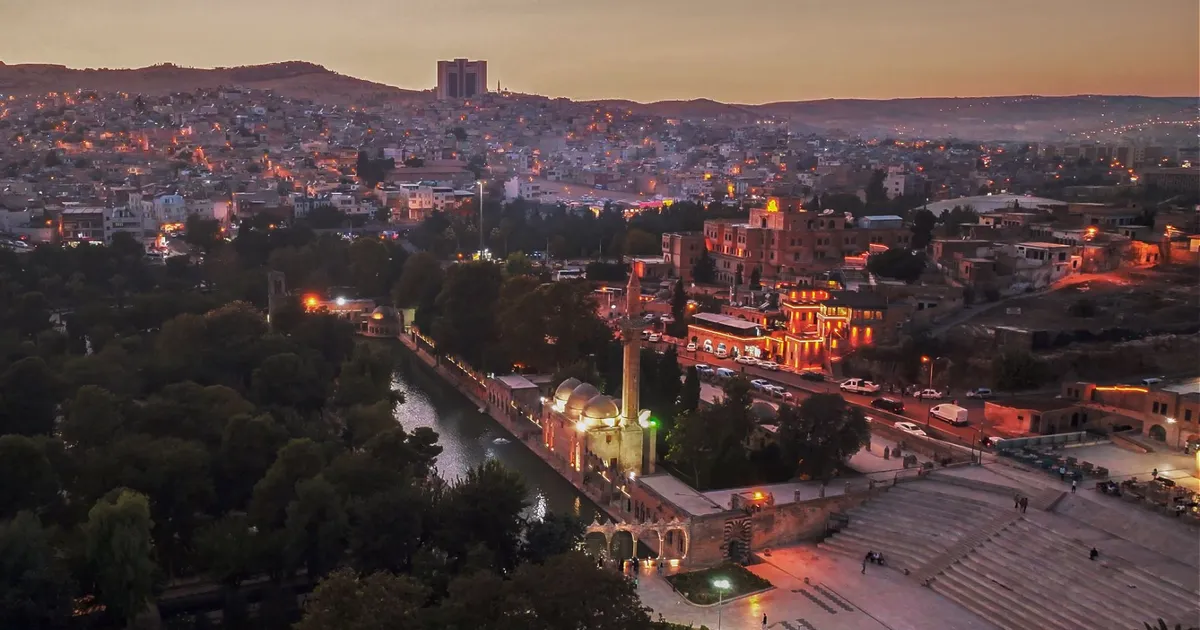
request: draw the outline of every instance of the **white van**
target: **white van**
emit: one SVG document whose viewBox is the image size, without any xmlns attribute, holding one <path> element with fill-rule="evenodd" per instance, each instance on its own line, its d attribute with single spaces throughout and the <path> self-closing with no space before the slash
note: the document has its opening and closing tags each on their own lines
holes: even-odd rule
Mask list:
<svg viewBox="0 0 1200 630">
<path fill-rule="evenodd" d="M 968 423 L 968 410 L 957 405 L 947 403 L 933 406 L 929 412 L 930 415 L 953 426 L 966 426 Z"/>
</svg>

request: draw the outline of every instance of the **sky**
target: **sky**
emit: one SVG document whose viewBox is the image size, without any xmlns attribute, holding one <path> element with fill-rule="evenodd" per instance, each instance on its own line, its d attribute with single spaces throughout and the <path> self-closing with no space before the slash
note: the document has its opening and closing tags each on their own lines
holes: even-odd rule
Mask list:
<svg viewBox="0 0 1200 630">
<path fill-rule="evenodd" d="M 7 63 L 51 63 L 77 67 L 140 67 L 165 62 L 194 67 L 234 66 L 292 60 L 311 61 L 345 74 L 410 89 L 429 89 L 436 83 L 436 60 L 463 57 L 488 60 L 491 88 L 498 80 L 514 91 L 582 99 L 617 98 L 641 101 L 702 98 L 738 103 L 835 98 L 880 99 L 931 96 L 1123 94 L 1200 96 L 1200 3 L 1196 0 L 351 0 L 0 0 L 0 61 Z"/>
</svg>

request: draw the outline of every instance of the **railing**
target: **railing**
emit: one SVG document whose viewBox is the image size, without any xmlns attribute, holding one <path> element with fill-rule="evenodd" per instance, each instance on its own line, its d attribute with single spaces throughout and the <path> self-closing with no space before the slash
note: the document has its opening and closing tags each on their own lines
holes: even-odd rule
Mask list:
<svg viewBox="0 0 1200 630">
<path fill-rule="evenodd" d="M 1063 447 L 1071 445 L 1080 445 L 1092 443 L 1101 443 L 1109 440 L 1084 431 L 1078 432 L 1029 437 L 1000 439 L 993 442 L 993 448 L 997 451 L 1019 450 L 1023 448 L 1034 449 L 1042 447 Z"/>
</svg>

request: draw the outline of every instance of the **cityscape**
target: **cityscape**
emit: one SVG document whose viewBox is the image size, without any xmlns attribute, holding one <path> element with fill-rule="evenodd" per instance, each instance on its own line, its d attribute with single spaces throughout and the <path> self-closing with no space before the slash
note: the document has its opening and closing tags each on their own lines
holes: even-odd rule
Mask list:
<svg viewBox="0 0 1200 630">
<path fill-rule="evenodd" d="M 585 51 L 532 51 L 529 36 L 492 8 L 462 21 L 458 35 L 477 33 L 488 18 L 515 29 L 512 38 L 414 49 L 428 33 L 369 49 L 406 55 L 384 70 L 355 43 L 336 55 L 315 41 L 305 61 L 255 62 L 293 51 L 275 38 L 168 56 L 144 43 L 119 42 L 108 52 L 70 40 L 55 52 L 29 39 L 47 28 L 51 5 L 10 10 L 0 72 L 0 629 L 329 630 L 917 630 L 1200 630 L 1200 65 L 1177 23 L 1200 19 L 1195 5 L 1133 7 L 1097 0 L 1110 14 L 1077 18 L 1103 36 L 1161 28 L 1153 73 L 1099 75 L 1130 62 L 1069 54 L 1042 67 L 1014 53 L 993 85 L 1010 86 L 1012 68 L 1028 76 L 1025 85 L 982 94 L 945 63 L 899 63 L 904 90 L 850 52 L 807 77 L 788 77 L 770 55 L 737 25 L 703 36 L 741 55 L 741 73 L 719 88 L 689 79 L 721 67 L 682 42 L 674 55 L 643 42 L 611 57 L 629 77 L 624 89 Z M 816 25 L 882 29 L 886 18 L 764 3 L 764 32 Z M 594 5 L 520 6 L 541 28 L 596 18 Z M 919 19 L 951 29 L 968 15 L 927 16 L 943 0 L 917 0 L 894 27 Z M 187 34 L 210 18 L 164 5 L 135 18 L 139 25 L 171 16 Z M 664 9 L 615 3 L 607 15 L 661 19 Z M 676 27 L 719 26 L 724 7 L 680 18 Z M 71 34 L 87 14 L 103 29 L 111 15 L 84 8 L 63 23 Z M 544 75 L 547 54 L 575 67 L 570 77 Z M 1030 29 L 1007 42 L 1040 52 L 1046 44 Z M 1063 25 L 1063 6 L 1030 13 Z M 329 33 L 344 33 L 346 16 L 327 15 Z M 317 14 L 299 5 L 277 27 Z"/>
</svg>

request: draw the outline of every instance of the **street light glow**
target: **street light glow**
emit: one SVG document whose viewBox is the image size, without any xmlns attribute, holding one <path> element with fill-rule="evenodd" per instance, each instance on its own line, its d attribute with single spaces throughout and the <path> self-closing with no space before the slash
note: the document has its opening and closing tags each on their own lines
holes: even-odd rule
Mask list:
<svg viewBox="0 0 1200 630">
<path fill-rule="evenodd" d="M 721 578 L 713 580 L 712 584 L 714 588 L 721 590 L 727 590 L 731 588 L 731 584 L 729 580 L 724 578 Z"/>
</svg>

